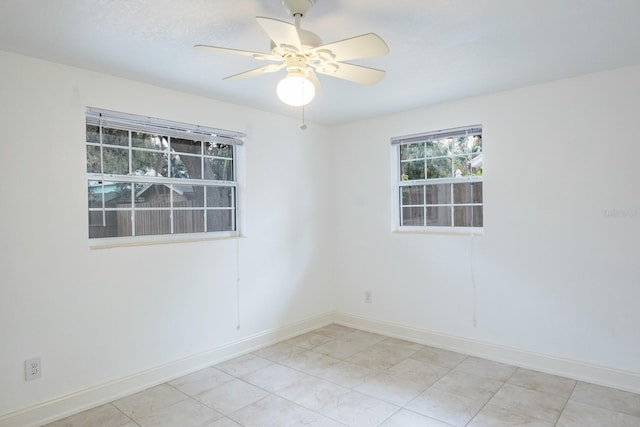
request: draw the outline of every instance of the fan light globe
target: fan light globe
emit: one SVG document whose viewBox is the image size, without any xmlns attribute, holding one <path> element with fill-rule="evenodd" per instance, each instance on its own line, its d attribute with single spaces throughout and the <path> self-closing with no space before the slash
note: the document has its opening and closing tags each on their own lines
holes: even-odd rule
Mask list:
<svg viewBox="0 0 640 427">
<path fill-rule="evenodd" d="M 306 105 L 315 97 L 315 87 L 307 78 L 297 75 L 288 74 L 285 78 L 278 83 L 277 88 L 277 94 L 280 100 L 286 104 L 294 107 Z"/>
</svg>

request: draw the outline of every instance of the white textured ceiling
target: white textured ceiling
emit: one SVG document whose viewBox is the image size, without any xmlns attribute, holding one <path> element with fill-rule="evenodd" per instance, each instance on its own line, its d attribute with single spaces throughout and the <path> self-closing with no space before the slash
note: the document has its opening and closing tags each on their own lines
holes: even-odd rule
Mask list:
<svg viewBox="0 0 640 427">
<path fill-rule="evenodd" d="M 390 49 L 389 56 L 352 61 L 358 64 L 386 70 L 387 76 L 375 86 L 363 86 L 321 75 L 322 89 L 306 110 L 307 121 L 336 124 L 451 100 L 640 63 L 640 0 L 317 0 L 316 5 L 303 20 L 302 27 L 318 34 L 326 43 L 374 31 L 386 41 Z M 279 0 L 0 0 L 0 49 L 193 93 L 298 118 L 299 111 L 280 102 L 275 95 L 275 86 L 285 71 L 242 81 L 222 81 L 223 77 L 264 65 L 250 58 L 196 50 L 191 47 L 199 43 L 256 51 L 269 52 L 269 39 L 255 20 L 256 15 L 290 21 Z"/>
</svg>

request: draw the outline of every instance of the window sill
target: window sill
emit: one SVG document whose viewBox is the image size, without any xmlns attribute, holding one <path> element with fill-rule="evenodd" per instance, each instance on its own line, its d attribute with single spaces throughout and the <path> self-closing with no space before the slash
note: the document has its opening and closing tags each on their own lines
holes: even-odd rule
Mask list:
<svg viewBox="0 0 640 427">
<path fill-rule="evenodd" d="M 105 249 L 121 247 L 147 246 L 152 245 L 198 242 L 205 241 L 229 239 L 243 237 L 235 231 L 224 231 L 226 232 L 206 233 L 196 233 L 169 235 L 157 235 L 149 236 L 127 237 L 97 238 L 88 240 L 88 245 L 90 249 Z"/>
<path fill-rule="evenodd" d="M 396 227 L 392 232 L 395 234 L 417 234 L 440 235 L 450 235 L 473 236 L 482 236 L 485 230 L 481 227 L 433 227 L 411 226 Z"/>
</svg>

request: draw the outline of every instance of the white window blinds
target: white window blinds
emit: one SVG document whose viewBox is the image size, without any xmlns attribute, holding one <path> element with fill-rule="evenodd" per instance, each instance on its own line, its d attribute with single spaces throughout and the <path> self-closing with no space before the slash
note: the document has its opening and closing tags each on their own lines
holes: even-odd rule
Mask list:
<svg viewBox="0 0 640 427">
<path fill-rule="evenodd" d="M 481 125 L 474 125 L 465 127 L 455 128 L 438 131 L 428 132 L 391 138 L 391 144 L 394 145 L 406 144 L 418 142 L 423 142 L 442 139 L 452 137 L 471 136 L 482 135 L 482 129 Z"/>
<path fill-rule="evenodd" d="M 247 136 L 243 133 L 204 126 L 186 124 L 167 120 L 135 115 L 88 107 L 87 110 L 86 120 L 87 124 L 92 124 L 98 126 L 135 131 L 197 141 L 203 141 L 222 144 L 237 145 L 243 145 L 245 136 Z"/>
</svg>

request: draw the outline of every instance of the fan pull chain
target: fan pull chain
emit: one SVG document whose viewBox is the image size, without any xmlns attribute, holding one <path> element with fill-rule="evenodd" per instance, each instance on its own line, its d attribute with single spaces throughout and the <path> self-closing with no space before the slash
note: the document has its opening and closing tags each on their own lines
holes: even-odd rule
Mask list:
<svg viewBox="0 0 640 427">
<path fill-rule="evenodd" d="M 302 109 L 302 123 L 300 127 L 300 129 L 304 131 L 305 130 L 307 129 L 307 126 L 305 122 L 305 108 L 303 104 Z"/>
</svg>

